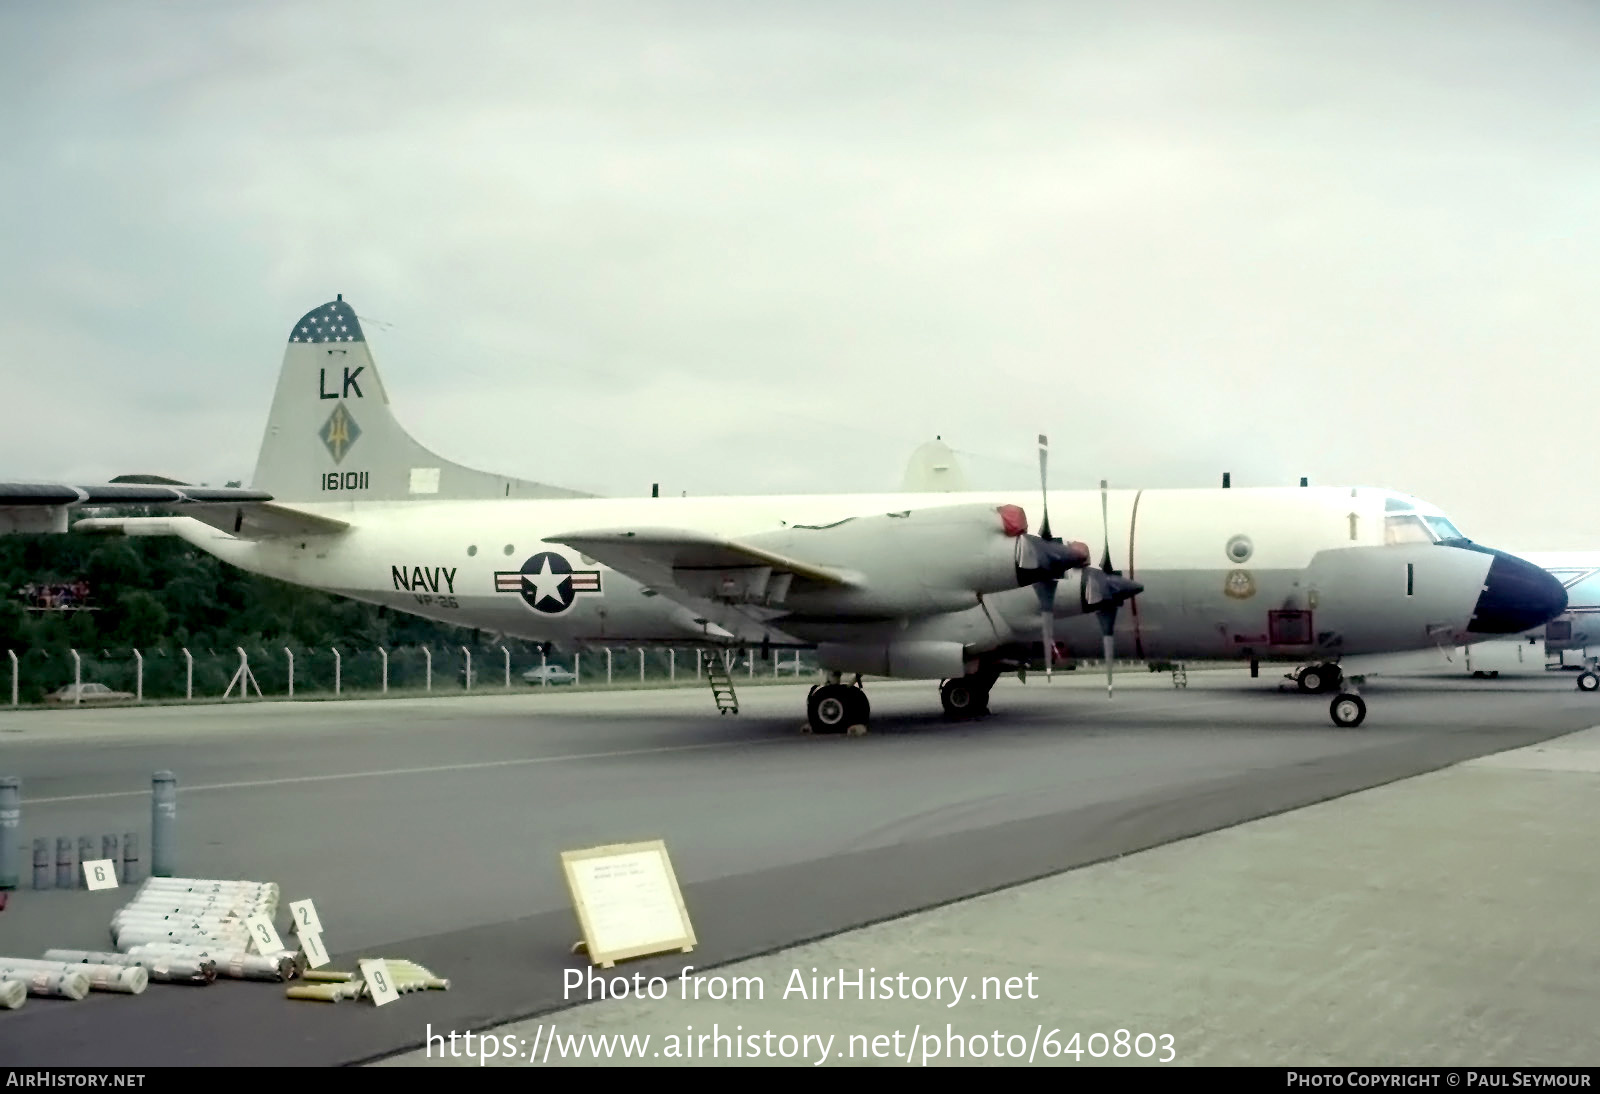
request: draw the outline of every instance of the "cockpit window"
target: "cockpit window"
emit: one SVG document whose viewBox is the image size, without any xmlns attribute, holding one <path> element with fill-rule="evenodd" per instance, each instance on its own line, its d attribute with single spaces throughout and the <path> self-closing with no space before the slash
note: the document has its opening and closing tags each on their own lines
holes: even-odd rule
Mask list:
<svg viewBox="0 0 1600 1094">
<path fill-rule="evenodd" d="M 1435 539 L 1428 526 L 1415 514 L 1389 515 L 1385 519 L 1385 542 L 1390 545 L 1409 543 L 1433 543 Z"/>
<path fill-rule="evenodd" d="M 1461 539 L 1465 538 L 1447 518 L 1440 516 L 1425 515 L 1424 519 L 1439 539 Z"/>
</svg>

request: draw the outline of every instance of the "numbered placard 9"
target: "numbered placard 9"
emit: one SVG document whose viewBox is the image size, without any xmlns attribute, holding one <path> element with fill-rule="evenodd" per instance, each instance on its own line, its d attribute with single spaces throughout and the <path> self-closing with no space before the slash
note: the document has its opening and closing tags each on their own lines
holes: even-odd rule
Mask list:
<svg viewBox="0 0 1600 1094">
<path fill-rule="evenodd" d="M 260 954 L 267 955 L 281 952 L 285 949 L 269 917 L 261 915 L 247 917 L 245 922 L 252 944 Z"/>
<path fill-rule="evenodd" d="M 320 935 L 313 931 L 306 929 L 301 931 L 298 935 L 302 950 L 306 957 L 308 966 L 313 969 L 319 968 L 328 963 L 330 959 L 320 939 Z"/>
<path fill-rule="evenodd" d="M 294 933 L 304 935 L 308 930 L 313 934 L 322 934 L 322 920 L 317 918 L 317 906 L 308 900 L 296 900 L 289 904 L 289 914 L 294 917 Z"/>
<path fill-rule="evenodd" d="M 378 959 L 366 959 L 359 962 L 365 982 L 376 1006 L 380 1006 L 398 999 L 398 993 L 385 961 Z"/>
<path fill-rule="evenodd" d="M 117 887 L 115 868 L 113 860 L 106 859 L 102 860 L 84 861 L 82 865 L 88 890 L 97 890 Z"/>
</svg>

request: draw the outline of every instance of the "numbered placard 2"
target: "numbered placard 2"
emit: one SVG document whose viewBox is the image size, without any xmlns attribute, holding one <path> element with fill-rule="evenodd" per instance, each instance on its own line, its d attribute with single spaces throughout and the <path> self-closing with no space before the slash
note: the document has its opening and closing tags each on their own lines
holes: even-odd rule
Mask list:
<svg viewBox="0 0 1600 1094">
<path fill-rule="evenodd" d="M 329 958 L 318 933 L 305 928 L 299 932 L 298 937 L 309 968 L 315 969 L 329 963 Z"/>
<path fill-rule="evenodd" d="M 261 955 L 280 953 L 285 949 L 270 918 L 264 915 L 246 917 L 245 924 L 250 936 L 252 944 Z"/>
<path fill-rule="evenodd" d="M 312 899 L 306 899 L 289 903 L 289 907 L 291 911 L 295 933 L 302 936 L 307 932 L 319 935 L 323 932 L 323 928 L 318 917 Z"/>
<path fill-rule="evenodd" d="M 381 959 L 365 959 L 358 962 L 366 984 L 375 1005 L 380 1006 L 398 999 L 398 993 L 385 961 Z"/>
<path fill-rule="evenodd" d="M 114 888 L 118 885 L 116 877 L 114 861 L 109 859 L 85 861 L 82 864 L 88 890 L 96 890 Z"/>
</svg>

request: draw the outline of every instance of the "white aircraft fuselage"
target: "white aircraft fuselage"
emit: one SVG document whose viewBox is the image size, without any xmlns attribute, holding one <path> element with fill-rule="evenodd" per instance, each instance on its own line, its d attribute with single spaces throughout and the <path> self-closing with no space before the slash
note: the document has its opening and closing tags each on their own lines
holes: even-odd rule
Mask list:
<svg viewBox="0 0 1600 1094">
<path fill-rule="evenodd" d="M 692 528 L 730 537 L 933 506 L 980 503 L 1028 506 L 1027 491 L 973 493 L 676 498 L 300 503 L 297 508 L 349 523 L 339 534 L 241 541 L 190 518 L 152 519 L 220 558 L 249 571 L 449 623 L 560 645 L 711 641 L 788 645 L 841 641 L 839 621 L 778 621 L 766 627 L 730 608 L 692 610 L 577 552 L 543 540 L 573 529 L 642 524 Z M 1465 644 L 1506 630 L 1473 630 L 1495 554 L 1429 539 L 1394 543 L 1393 522 L 1437 511 L 1388 491 L 1358 488 L 1239 488 L 1107 492 L 1112 555 L 1123 574 L 1145 586 L 1116 618 L 1116 655 L 1136 659 L 1244 659 L 1285 661 Z M 915 624 L 916 637 L 954 637 L 979 648 L 1038 641 L 1038 605 L 1030 587 L 972 598 L 971 608 Z M 1094 617 L 1083 613 L 1070 574 L 1056 603 L 1057 642 L 1075 657 L 1099 657 L 1102 642 Z M 1101 520 L 1099 491 L 1052 491 L 1049 500 L 1052 524 L 1067 537 L 1094 542 Z M 907 631 L 899 620 L 853 624 L 862 644 L 892 643 Z M 571 575 L 529 588 L 522 577 L 541 571 Z"/>
</svg>

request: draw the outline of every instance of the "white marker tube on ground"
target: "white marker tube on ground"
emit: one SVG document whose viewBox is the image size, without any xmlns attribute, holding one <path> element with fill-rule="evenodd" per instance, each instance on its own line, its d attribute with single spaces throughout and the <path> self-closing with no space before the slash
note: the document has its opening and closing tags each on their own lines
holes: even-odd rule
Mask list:
<svg viewBox="0 0 1600 1094">
<path fill-rule="evenodd" d="M 90 978 L 79 972 L 52 972 L 26 968 L 16 968 L 6 964 L 8 959 L 0 957 L 0 979 L 21 981 L 26 985 L 28 994 L 37 996 L 81 1000 L 90 992 Z"/>
<path fill-rule="evenodd" d="M 139 966 L 127 967 L 99 964 L 73 963 L 49 960 L 4 958 L 13 969 L 25 969 L 37 972 L 80 973 L 87 977 L 92 990 L 130 994 L 141 994 L 147 987 L 149 978 L 146 970 Z"/>
<path fill-rule="evenodd" d="M 142 967 L 152 982 L 210 984 L 216 979 L 215 963 L 207 959 L 194 959 L 171 955 L 139 955 L 92 951 L 53 949 L 45 951 L 43 959 L 70 964 L 99 964 L 124 967 Z"/>
</svg>

